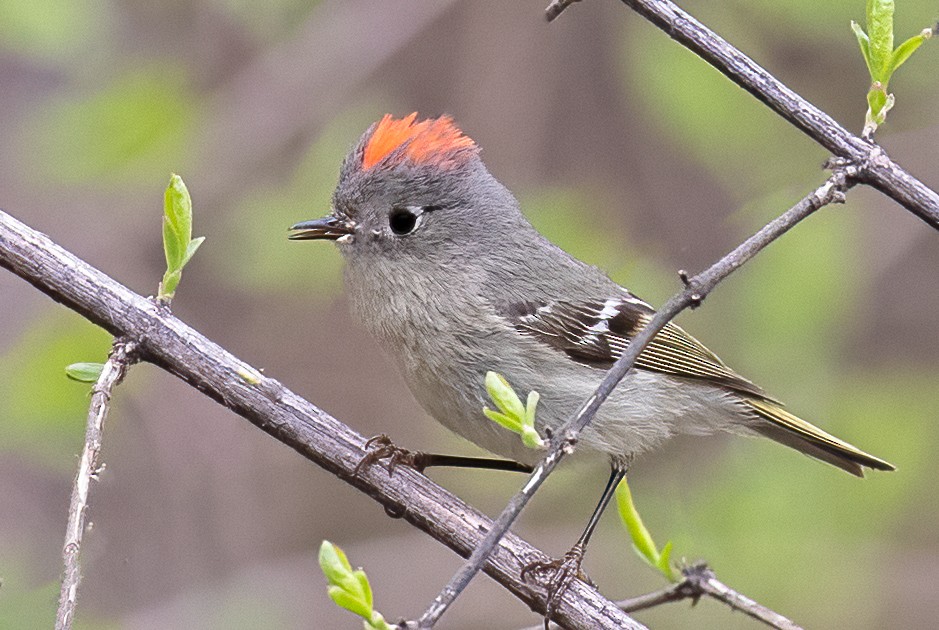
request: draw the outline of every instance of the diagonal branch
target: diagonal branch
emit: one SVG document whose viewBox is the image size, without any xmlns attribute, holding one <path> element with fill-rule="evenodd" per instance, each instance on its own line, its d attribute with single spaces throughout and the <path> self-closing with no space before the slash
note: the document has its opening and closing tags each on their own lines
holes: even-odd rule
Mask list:
<svg viewBox="0 0 939 630">
<path fill-rule="evenodd" d="M 882 148 L 850 133 L 832 118 L 789 88 L 744 54 L 669 0 L 621 0 L 628 6 L 658 27 L 675 40 L 699 56 L 833 154 L 859 165 L 867 165 L 859 175 L 858 182 L 870 185 L 896 201 L 934 228 L 939 230 L 939 195 L 890 159 Z M 554 0 L 546 11 L 547 18 L 553 19 L 575 0 Z"/>
<path fill-rule="evenodd" d="M 488 556 L 518 517 L 530 499 L 566 454 L 572 452 L 581 432 L 593 418 L 599 408 L 634 364 L 639 355 L 661 329 L 686 308 L 697 306 L 718 283 L 799 222 L 823 206 L 844 200 L 844 191 L 854 185 L 857 169 L 851 165 L 838 164 L 836 171 L 819 187 L 705 271 L 690 279 L 682 274 L 686 287 L 667 302 L 629 344 L 623 354 L 606 374 L 595 392 L 569 421 L 553 437 L 549 451 L 523 488 L 511 499 L 480 546 L 474 550 L 469 559 L 441 591 L 416 624 L 420 628 L 432 628 L 484 564 Z"/>
<path fill-rule="evenodd" d="M 56 630 L 68 630 L 72 625 L 77 598 L 77 590 L 81 579 L 80 554 L 91 483 L 100 470 L 98 461 L 103 439 L 103 426 L 109 411 L 112 392 L 123 379 L 129 366 L 136 362 L 136 342 L 119 338 L 114 344 L 109 358 L 92 390 L 87 421 L 85 441 L 71 495 L 67 527 L 63 549 L 64 572 L 55 626 Z"/>
<path fill-rule="evenodd" d="M 117 337 L 133 338 L 138 344 L 139 358 L 156 364 L 242 416 L 284 444 L 382 504 L 388 513 L 402 518 L 466 557 L 493 525 L 489 518 L 419 473 L 407 468 L 398 468 L 393 476 L 379 466 L 369 467 L 356 476 L 355 467 L 365 454 L 363 437 L 274 380 L 263 375 L 164 310 L 60 247 L 43 235 L 0 210 L 0 265 Z M 506 536 L 486 564 L 484 571 L 534 610 L 545 611 L 547 599 L 543 590 L 519 580 L 521 569 L 531 562 L 548 560 L 547 555 L 514 535 Z M 640 627 L 615 605 L 583 582 L 575 583 L 551 618 L 569 628 Z"/>
</svg>

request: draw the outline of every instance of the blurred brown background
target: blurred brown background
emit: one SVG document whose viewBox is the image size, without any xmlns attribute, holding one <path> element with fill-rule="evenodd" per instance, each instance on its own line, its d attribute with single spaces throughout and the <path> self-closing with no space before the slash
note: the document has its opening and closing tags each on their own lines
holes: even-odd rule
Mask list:
<svg viewBox="0 0 939 630">
<path fill-rule="evenodd" d="M 658 305 L 678 288 L 676 269 L 700 270 L 822 181 L 825 151 L 617 2 L 577 4 L 551 27 L 542 21 L 543 0 L 519 2 L 177 0 L 151 3 L 98 0 L 6 0 L 0 8 L 0 206 L 142 294 L 154 293 L 163 269 L 160 233 L 162 193 L 171 170 L 183 175 L 195 202 L 195 234 L 208 239 L 186 271 L 173 310 L 197 329 L 368 436 L 383 431 L 411 449 L 475 453 L 424 415 L 384 356 L 348 312 L 337 253 L 329 245 L 286 242 L 287 225 L 326 214 L 340 160 L 362 131 L 384 113 L 450 113 L 480 145 L 490 170 L 516 193 L 535 224 L 560 244 Z M 855 189 L 846 205 L 824 209 L 728 281 L 682 324 L 803 416 L 899 466 L 899 471 L 858 480 L 768 442 L 730 438 L 684 439 L 636 462 L 631 479 L 639 507 L 658 541 L 673 539 L 677 556 L 708 559 L 726 582 L 809 627 L 924 627 L 939 619 L 939 505 L 935 502 L 939 360 L 939 240 L 933 231 L 878 193 Z M 418 615 L 460 563 L 455 555 L 190 388 L 149 365 L 136 367 L 118 393 L 105 436 L 105 471 L 92 496 L 77 628 L 358 628 L 360 621 L 329 603 L 314 554 L 324 537 L 340 544 L 373 580 L 378 608 L 390 619 Z M 0 628 L 49 627 L 54 614 L 68 496 L 82 439 L 88 387 L 64 379 L 65 364 L 104 359 L 108 336 L 7 273 L 0 275 Z M 867 76 L 848 21 L 864 19 L 863 0 L 844 3 L 694 0 L 685 7 L 854 132 L 863 122 Z M 895 159 L 936 189 L 939 128 L 938 44 L 926 44 L 890 84 L 898 103 L 878 137 Z M 518 532 L 550 553 L 562 554 L 578 536 L 606 479 L 603 466 L 568 467 L 551 480 L 522 519 Z M 662 581 L 637 559 L 613 510 L 606 517 L 587 557 L 586 569 L 609 597 L 620 598 L 659 588 Z M 487 578 L 480 578 L 445 619 L 445 628 L 516 628 L 538 619 Z M 433 471 L 433 478 L 493 515 L 523 480 L 518 476 L 487 472 Z M 708 601 L 695 609 L 681 603 L 637 615 L 652 627 L 753 628 L 754 622 Z M 936 4 L 928 0 L 903 0 L 897 14 L 898 42 L 936 20 Z"/>
</svg>

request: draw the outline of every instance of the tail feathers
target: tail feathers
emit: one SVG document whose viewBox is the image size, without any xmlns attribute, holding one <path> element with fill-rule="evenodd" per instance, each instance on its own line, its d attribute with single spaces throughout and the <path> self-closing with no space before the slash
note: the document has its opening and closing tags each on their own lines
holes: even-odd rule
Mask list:
<svg viewBox="0 0 939 630">
<path fill-rule="evenodd" d="M 743 401 L 761 418 L 767 421 L 755 423 L 750 428 L 761 434 L 806 454 L 831 464 L 859 477 L 863 477 L 864 467 L 880 470 L 890 471 L 895 470 L 894 466 L 847 443 L 788 412 L 773 401 L 747 398 Z"/>
</svg>

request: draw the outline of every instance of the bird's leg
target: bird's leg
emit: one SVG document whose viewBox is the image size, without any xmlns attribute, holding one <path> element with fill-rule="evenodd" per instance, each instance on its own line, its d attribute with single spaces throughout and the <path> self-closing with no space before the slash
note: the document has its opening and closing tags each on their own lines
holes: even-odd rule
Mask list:
<svg viewBox="0 0 939 630">
<path fill-rule="evenodd" d="M 584 531 L 576 543 L 562 558 L 548 562 L 537 562 L 527 565 L 522 571 L 521 577 L 524 580 L 528 574 L 539 573 L 550 574 L 545 585 L 547 594 L 546 609 L 546 618 L 552 614 L 558 601 L 574 578 L 579 577 L 589 582 L 588 578 L 581 572 L 581 565 L 586 547 L 602 515 L 615 493 L 616 488 L 622 479 L 626 476 L 627 468 L 624 463 L 614 462 L 609 479 L 598 504 L 593 513 Z"/>
<path fill-rule="evenodd" d="M 390 475 L 398 465 L 403 465 L 414 469 L 422 473 L 427 467 L 457 467 L 498 470 L 529 473 L 533 471 L 532 467 L 515 461 L 489 458 L 480 458 L 450 455 L 433 454 L 409 450 L 395 446 L 387 435 L 382 434 L 373 437 L 366 442 L 365 447 L 368 452 L 356 466 L 354 474 L 358 475 L 362 469 L 384 459 L 389 460 L 388 469 Z"/>
</svg>

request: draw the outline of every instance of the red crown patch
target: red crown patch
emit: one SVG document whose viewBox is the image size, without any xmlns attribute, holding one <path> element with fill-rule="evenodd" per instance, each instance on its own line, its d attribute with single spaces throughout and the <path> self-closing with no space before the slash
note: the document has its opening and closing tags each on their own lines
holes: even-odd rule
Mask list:
<svg viewBox="0 0 939 630">
<path fill-rule="evenodd" d="M 478 149 L 473 140 L 464 135 L 449 116 L 415 122 L 418 113 L 415 112 L 401 119 L 395 119 L 387 113 L 377 125 L 365 145 L 362 162 L 363 169 L 369 169 L 403 146 L 402 158 L 406 158 L 417 164 L 434 164 L 443 166 L 459 162 L 461 157 L 475 154 Z"/>
</svg>

